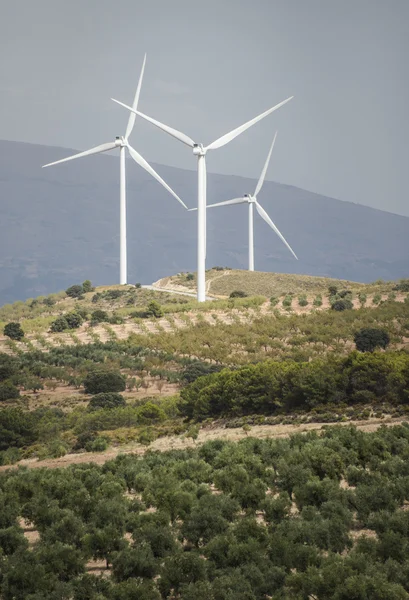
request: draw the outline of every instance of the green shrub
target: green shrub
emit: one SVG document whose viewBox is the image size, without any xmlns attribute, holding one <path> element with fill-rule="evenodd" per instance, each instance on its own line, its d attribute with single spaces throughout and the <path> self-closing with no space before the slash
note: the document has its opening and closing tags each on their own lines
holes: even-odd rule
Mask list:
<svg viewBox="0 0 409 600">
<path fill-rule="evenodd" d="M 291 295 L 286 295 L 282 302 L 282 306 L 285 308 L 290 308 L 292 304 L 292 301 L 293 299 Z"/>
<path fill-rule="evenodd" d="M 394 291 L 407 292 L 409 292 L 409 279 L 401 279 L 393 288 Z"/>
<path fill-rule="evenodd" d="M 66 316 L 60 316 L 55 319 L 51 324 L 50 328 L 50 332 L 61 332 L 67 329 L 68 329 L 68 323 L 65 317 Z"/>
<path fill-rule="evenodd" d="M 80 327 L 83 321 L 82 316 L 77 312 L 72 312 L 64 315 L 69 329 L 75 329 Z"/>
<path fill-rule="evenodd" d="M 362 307 L 363 306 L 365 305 L 367 300 L 367 296 L 364 292 L 360 292 L 358 295 L 358 299 Z"/>
<path fill-rule="evenodd" d="M 106 438 L 101 436 L 98 436 L 89 444 L 87 450 L 93 452 L 101 452 L 105 451 L 108 447 L 110 441 Z"/>
<path fill-rule="evenodd" d="M 7 324 L 6 324 L 4 328 L 4 335 L 10 338 L 11 339 L 19 341 L 19 340 L 23 339 L 24 335 L 24 332 L 19 322 L 11 322 Z"/>
<path fill-rule="evenodd" d="M 336 296 L 338 294 L 338 290 L 337 286 L 333 285 L 332 285 L 328 287 L 328 294 L 331 298 L 331 296 Z"/>
<path fill-rule="evenodd" d="M 137 282 L 139 283 L 135 283 L 135 288 L 137 289 L 141 289 L 142 285 L 141 287 L 141 283 Z"/>
<path fill-rule="evenodd" d="M 76 284 L 68 288 L 66 291 L 67 296 L 71 297 L 72 298 L 79 298 L 83 293 L 83 286 L 81 285 Z"/>
<path fill-rule="evenodd" d="M 219 372 L 223 368 L 222 365 L 217 365 L 205 362 L 201 362 L 197 361 L 199 362 L 194 362 L 186 366 L 183 372 L 182 377 L 182 381 L 186 383 L 191 383 L 198 378 L 212 373 Z"/>
<path fill-rule="evenodd" d="M 56 303 L 56 299 L 51 296 L 49 296 L 45 298 L 44 297 L 43 304 L 46 306 L 50 307 L 55 305 Z"/>
<path fill-rule="evenodd" d="M 272 296 L 270 299 L 270 303 L 272 307 L 276 306 L 279 302 L 279 300 L 276 296 Z"/>
<path fill-rule="evenodd" d="M 353 309 L 353 304 L 351 300 L 345 299 L 340 299 L 336 301 L 332 304 L 331 308 L 336 311 L 341 311 Z"/>
<path fill-rule="evenodd" d="M 372 303 L 376 305 L 380 303 L 382 298 L 380 294 L 379 293 L 375 293 L 372 300 Z"/>
<path fill-rule="evenodd" d="M 193 273 L 188 273 L 186 276 L 186 280 L 189 281 L 193 281 L 195 278 Z"/>
<path fill-rule="evenodd" d="M 91 281 L 89 280 L 85 280 L 82 285 L 83 294 L 84 293 L 86 293 L 94 291 L 95 288 L 92 285 Z"/>
<path fill-rule="evenodd" d="M 109 320 L 109 316 L 107 312 L 103 310 L 97 309 L 91 313 L 91 324 L 95 324 L 103 322 L 108 322 Z"/>
<path fill-rule="evenodd" d="M 97 394 L 90 399 L 88 406 L 88 408 L 92 410 L 99 409 L 110 409 L 115 408 L 126 405 L 125 399 L 121 394 L 112 392 L 102 392 Z"/>
<path fill-rule="evenodd" d="M 149 303 L 146 310 L 146 314 L 147 318 L 151 318 L 152 317 L 157 318 L 161 318 L 164 314 L 163 310 L 161 306 L 158 302 L 153 300 L 154 301 L 149 302 Z"/>
<path fill-rule="evenodd" d="M 230 293 L 229 298 L 243 298 L 248 297 L 248 294 L 245 292 L 241 290 L 235 290 Z"/>
<path fill-rule="evenodd" d="M 104 371 L 99 371 L 89 372 L 84 381 L 84 389 L 86 394 L 98 394 L 104 392 L 121 392 L 126 390 L 126 379 L 120 372 L 112 371 Z"/>
<path fill-rule="evenodd" d="M 20 396 L 20 392 L 18 388 L 10 381 L 5 380 L 7 381 L 4 381 L 0 382 L 0 401 L 15 399 L 19 397 Z"/>
<path fill-rule="evenodd" d="M 354 337 L 354 341 L 356 345 L 357 350 L 364 352 L 373 352 L 377 348 L 381 348 L 385 349 L 389 345 L 390 341 L 389 334 L 385 330 L 377 328 L 363 328 L 355 333 Z"/>
<path fill-rule="evenodd" d="M 308 305 L 308 302 L 306 294 L 301 294 L 298 298 L 298 303 L 300 307 L 304 307 Z"/>
<path fill-rule="evenodd" d="M 35 419 L 33 413 L 25 412 L 18 408 L 6 408 L 0 410 L 0 451 L 6 450 L 10 447 L 21 447 L 29 445 L 34 442 L 36 438 L 35 423 Z"/>
<path fill-rule="evenodd" d="M 314 300 L 313 302 L 313 306 L 318 307 L 322 306 L 323 302 L 322 300 L 322 296 L 321 295 L 317 295 Z"/>
<path fill-rule="evenodd" d="M 17 359 L 5 353 L 0 353 L 0 382 L 10 378 L 19 372 L 19 363 Z"/>
</svg>

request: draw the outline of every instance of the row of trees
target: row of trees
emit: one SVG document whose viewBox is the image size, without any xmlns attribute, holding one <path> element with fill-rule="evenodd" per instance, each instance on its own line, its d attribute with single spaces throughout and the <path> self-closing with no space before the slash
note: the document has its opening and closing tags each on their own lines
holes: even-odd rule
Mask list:
<svg viewBox="0 0 409 600">
<path fill-rule="evenodd" d="M 266 600 L 305 600 L 312 597 L 327 600 L 405 600 L 409 592 L 409 513 L 402 509 L 409 500 L 409 426 L 404 425 L 365 434 L 351 427 L 330 427 L 320 436 L 314 432 L 285 439 L 246 439 L 236 444 L 215 439 L 196 449 L 147 454 L 143 457 L 124 455 L 103 465 L 77 465 L 63 470 L 23 469 L 0 474 L 0 596 L 5 600 L 43 600 L 47 599 L 98 600 Z M 110 570 L 111 578 L 95 576 L 86 568 L 90 560 L 103 560 Z M 30 546 L 21 527 L 21 517 L 39 533 L 39 540 Z"/>
<path fill-rule="evenodd" d="M 409 354 L 405 352 L 375 353 L 361 354 L 353 352 L 347 356 L 339 358 L 332 356 L 306 363 L 265 361 L 233 370 L 228 369 L 201 377 L 181 391 L 181 413 L 188 417 L 199 420 L 217 417 L 256 414 L 273 414 L 277 411 L 291 411 L 295 409 L 309 409 L 327 404 L 333 405 L 342 404 L 369 403 L 377 401 L 386 401 L 394 403 L 409 403 Z"/>
</svg>

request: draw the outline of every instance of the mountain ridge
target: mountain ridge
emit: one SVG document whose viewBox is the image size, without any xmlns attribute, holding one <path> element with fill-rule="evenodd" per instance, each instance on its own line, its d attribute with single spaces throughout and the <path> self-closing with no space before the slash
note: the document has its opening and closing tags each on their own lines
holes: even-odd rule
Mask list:
<svg viewBox="0 0 409 600">
<path fill-rule="evenodd" d="M 119 276 L 119 159 L 111 155 L 94 156 L 43 170 L 41 165 L 71 155 L 72 149 L 0 140 L 0 304 L 63 289 L 71 283 L 90 278 L 97 284 L 115 283 Z M 325 276 L 366 282 L 378 279 L 397 279 L 408 275 L 409 218 L 363 205 L 331 198 L 285 184 L 266 181 L 259 200 L 301 259 L 297 263 L 271 230 L 259 219 L 255 218 L 255 257 L 257 270 Z M 196 223 L 194 213 L 187 213 L 146 172 L 127 162 L 128 206 L 128 258 L 130 282 L 150 283 L 171 273 L 196 270 Z M 242 207 L 214 209 L 208 213 L 208 267 L 219 265 L 242 269 L 247 266 L 247 211 Z M 255 180 L 239 176 L 220 175 L 208 171 L 208 204 L 245 193 L 255 187 Z M 190 207 L 195 206 L 197 184 L 195 171 L 152 163 L 161 175 Z"/>
</svg>

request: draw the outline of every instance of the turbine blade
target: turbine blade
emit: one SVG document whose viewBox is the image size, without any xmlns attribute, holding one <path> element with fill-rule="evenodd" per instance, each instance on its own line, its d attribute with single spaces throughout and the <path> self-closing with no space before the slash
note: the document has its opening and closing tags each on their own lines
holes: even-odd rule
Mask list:
<svg viewBox="0 0 409 600">
<path fill-rule="evenodd" d="M 128 144 L 127 145 L 128 149 L 131 156 L 135 162 L 149 173 L 153 177 L 170 193 L 179 201 L 186 210 L 188 208 L 184 203 L 179 197 L 170 187 L 138 152 Z"/>
<path fill-rule="evenodd" d="M 245 131 L 250 127 L 282 106 L 291 100 L 294 97 L 292 96 L 271 108 L 249 121 L 237 128 L 226 134 L 212 143 L 206 147 L 206 150 L 210 150 L 219 148 L 225 145 L 231 141 L 236 137 Z"/>
<path fill-rule="evenodd" d="M 262 187 L 264 182 L 265 177 L 268 167 L 271 156 L 273 150 L 277 135 L 277 131 L 274 136 L 274 138 L 264 166 L 255 190 L 254 194 L 255 198 L 261 190 Z"/>
<path fill-rule="evenodd" d="M 137 115 L 143 118 L 157 127 L 190 147 L 194 147 L 195 143 L 190 137 L 150 117 L 115 99 L 110 98 L 115 102 L 133 112 Z"/>
<path fill-rule="evenodd" d="M 136 91 L 132 107 L 135 111 L 138 105 L 141 88 L 145 67 L 146 61 L 146 53 L 145 53 L 141 71 Z M 125 139 L 128 139 L 133 129 L 135 123 L 136 115 L 134 112 L 130 112 L 129 118 L 125 135 Z"/>
<path fill-rule="evenodd" d="M 114 143 L 106 143 L 88 150 L 54 162 L 47 164 L 42 167 L 43 168 L 51 166 L 62 163 L 79 158 L 91 155 L 105 152 L 114 149 L 118 146 Z"/>
<path fill-rule="evenodd" d="M 256 208 L 259 214 L 268 225 L 272 228 L 287 247 L 296 259 L 298 260 L 298 258 L 292 249 L 278 229 L 270 218 L 266 212 L 257 201 L 255 202 Z"/>
<path fill-rule="evenodd" d="M 234 199 L 225 201 L 209 205 L 207 205 L 207 208 L 222 206 L 228 205 L 239 204 L 248 202 L 249 201 L 245 198 L 236 198 Z M 198 209 L 196 208 L 187 209 L 190 211 L 194 211 Z"/>
</svg>

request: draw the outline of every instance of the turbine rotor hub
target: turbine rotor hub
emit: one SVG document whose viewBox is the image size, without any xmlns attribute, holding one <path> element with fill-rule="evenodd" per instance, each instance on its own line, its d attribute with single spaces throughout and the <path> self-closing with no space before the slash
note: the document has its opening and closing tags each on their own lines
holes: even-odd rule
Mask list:
<svg viewBox="0 0 409 600">
<path fill-rule="evenodd" d="M 116 136 L 115 140 L 115 144 L 117 147 L 121 147 L 126 146 L 126 144 L 125 140 L 123 136 Z"/>
<path fill-rule="evenodd" d="M 206 151 L 203 146 L 202 144 L 194 144 L 193 149 L 193 154 L 199 156 L 204 156 L 206 155 Z"/>
</svg>

